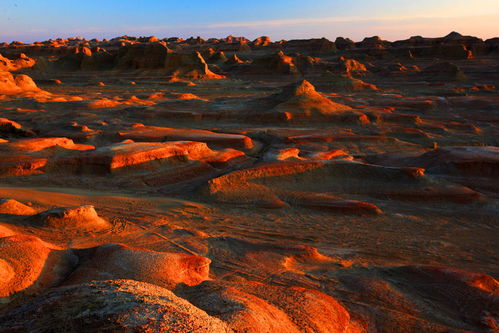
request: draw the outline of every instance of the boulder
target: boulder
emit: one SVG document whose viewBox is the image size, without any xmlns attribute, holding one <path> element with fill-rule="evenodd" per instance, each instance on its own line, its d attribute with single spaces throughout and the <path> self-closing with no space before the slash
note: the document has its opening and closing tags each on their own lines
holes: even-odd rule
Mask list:
<svg viewBox="0 0 499 333">
<path fill-rule="evenodd" d="M 161 332 L 228 333 L 232 331 L 222 321 L 209 315 L 185 300 L 176 296 L 171 291 L 152 284 L 130 280 L 93 281 L 85 284 L 57 288 L 11 311 L 0 316 L 0 332 L 23 332 L 28 326 L 31 330 L 61 332 L 65 331 L 80 332 L 97 331 L 105 329 L 114 332 L 132 331 L 137 332 Z"/>
</svg>

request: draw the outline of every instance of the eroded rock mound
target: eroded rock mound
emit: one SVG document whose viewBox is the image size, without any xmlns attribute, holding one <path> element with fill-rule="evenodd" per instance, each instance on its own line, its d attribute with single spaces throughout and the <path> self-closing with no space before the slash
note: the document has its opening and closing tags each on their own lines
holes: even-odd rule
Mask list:
<svg viewBox="0 0 499 333">
<path fill-rule="evenodd" d="M 208 333 L 231 332 L 221 320 L 210 316 L 187 301 L 176 296 L 171 291 L 151 284 L 129 280 L 115 280 L 92 282 L 80 285 L 57 288 L 22 306 L 0 317 L 0 332 L 24 332 L 28 326 L 32 330 L 61 332 L 63 331 L 82 332 L 105 330 L 116 332 L 126 331 L 143 332 L 185 332 Z"/>
<path fill-rule="evenodd" d="M 336 46 L 339 50 L 346 50 L 355 48 L 355 42 L 349 38 L 339 37 L 337 37 L 334 42 Z"/>
<path fill-rule="evenodd" d="M 179 288 L 175 291 L 177 295 L 181 296 L 199 308 L 204 309 L 207 313 L 224 321 L 233 331 L 256 332 L 299 332 L 298 327 L 291 322 L 286 313 L 261 299 L 253 295 L 239 291 L 234 287 L 220 283 L 212 282 L 207 282 L 194 288 Z"/>
<path fill-rule="evenodd" d="M 72 251 L 55 250 L 50 244 L 44 242 L 37 237 L 24 235 L 14 235 L 0 238 L 0 300 L 4 301 L 9 301 L 9 297 L 21 292 L 30 294 L 52 286 L 60 282 L 76 264 L 77 260 Z"/>
<path fill-rule="evenodd" d="M 61 137 L 50 137 L 48 138 L 38 138 L 22 139 L 10 142 L 0 144 L 0 151 L 11 152 L 21 152 L 30 153 L 37 152 L 51 148 L 63 148 L 69 150 L 81 150 L 81 151 L 94 149 L 94 146 L 90 145 L 79 144 L 75 144 L 73 140 L 67 138 Z"/>
<path fill-rule="evenodd" d="M 245 62 L 239 58 L 236 53 L 233 53 L 225 62 L 225 64 L 231 66 L 241 64 Z"/>
<path fill-rule="evenodd" d="M 446 318 L 459 318 L 465 325 L 469 325 L 467 329 L 495 330 L 497 326 L 497 313 L 499 309 L 499 283 L 489 275 L 444 267 L 426 266 L 404 266 L 388 269 L 385 273 L 388 279 L 405 292 L 416 298 L 425 309 L 440 317 L 442 321 L 449 325 L 453 323 Z"/>
<path fill-rule="evenodd" d="M 6 118 L 0 118 L 0 135 L 6 137 L 12 137 L 10 136 L 19 137 L 27 137 L 32 136 L 36 133 L 28 129 L 24 129 L 22 125 L 14 121 L 10 120 Z"/>
<path fill-rule="evenodd" d="M 188 161 L 211 162 L 226 162 L 231 159 L 243 155 L 245 153 L 229 148 L 219 151 L 211 150 L 205 143 L 192 141 L 170 141 L 165 143 L 157 142 L 125 142 L 102 147 L 90 152 L 60 161 L 62 164 L 77 171 L 111 172 L 133 166 L 146 166 L 146 163 L 156 162 L 161 163 Z"/>
<path fill-rule="evenodd" d="M 4 95 L 10 98 L 15 98 L 24 97 L 33 98 L 38 101 L 42 102 L 51 101 L 55 102 L 78 101 L 82 98 L 77 96 L 59 95 L 52 94 L 39 88 L 30 76 L 22 74 L 13 75 L 12 73 L 5 71 L 0 71 L 0 96 Z"/>
<path fill-rule="evenodd" d="M 29 57 L 22 53 L 21 53 L 17 59 L 12 60 L 5 57 L 0 54 L 0 71 L 16 71 L 24 68 L 28 68 L 32 67 L 36 64 L 36 60 L 33 59 Z"/>
<path fill-rule="evenodd" d="M 219 51 L 210 56 L 209 60 L 211 63 L 215 63 L 222 64 L 227 62 L 229 60 L 223 51 Z"/>
<path fill-rule="evenodd" d="M 480 38 L 469 36 L 464 36 L 456 32 L 452 32 L 445 36 L 437 38 L 427 38 L 420 36 L 413 36 L 406 40 L 396 41 L 391 44 L 395 51 L 408 51 L 415 57 L 434 57 L 448 59 L 463 59 L 461 60 L 472 59 L 476 55 L 482 55 L 489 52 L 487 43 Z"/>
<path fill-rule="evenodd" d="M 197 286 L 180 288 L 175 289 L 176 294 L 186 298 L 192 303 L 210 314 L 223 320 L 235 331 L 260 332 L 266 331 L 273 332 L 346 332 L 349 325 L 350 318 L 348 313 L 335 299 L 320 292 L 296 287 L 281 287 L 266 285 L 255 282 L 244 282 L 238 283 L 207 281 Z"/>
<path fill-rule="evenodd" d="M 425 168 L 430 172 L 458 175 L 489 177 L 493 178 L 499 176 L 499 147 L 491 146 L 457 147 L 445 147 L 430 151 L 420 156 L 415 162 Z"/>
<path fill-rule="evenodd" d="M 241 204 L 251 204 L 266 207 L 279 208 L 284 206 L 286 202 L 297 205 L 342 211 L 379 214 L 380 210 L 374 205 L 360 201 L 352 201 L 332 195 L 337 191 L 343 195 L 347 193 L 356 194 L 366 194 L 373 197 L 386 197 L 399 200 L 418 200 L 423 201 L 442 200 L 466 203 L 479 199 L 481 195 L 468 187 L 451 184 L 444 181 L 439 182 L 425 177 L 424 169 L 413 167 L 386 167 L 344 160 L 318 161 L 302 161 L 266 163 L 248 169 L 235 171 L 210 180 L 199 190 L 208 198 L 221 202 L 229 202 Z"/>
<path fill-rule="evenodd" d="M 87 104 L 88 108 L 93 109 L 112 108 L 124 106 L 143 105 L 154 105 L 156 102 L 149 100 L 144 100 L 136 97 L 136 96 L 132 96 L 125 99 L 111 99 L 105 98 L 97 99 L 92 101 Z"/>
<path fill-rule="evenodd" d="M 386 165 L 409 166 L 415 166 L 425 168 L 428 173 L 443 174 L 455 176 L 496 178 L 498 176 L 499 156 L 499 148 L 495 146 L 449 146 L 430 150 L 416 156 L 406 156 L 394 154 L 392 157 L 390 154 L 380 156 L 374 159 L 376 162 Z"/>
<path fill-rule="evenodd" d="M 29 221 L 33 224 L 37 226 L 54 229 L 93 231 L 105 230 L 111 228 L 111 224 L 98 215 L 93 206 L 89 205 L 85 205 L 83 206 L 54 208 L 40 213 L 30 218 Z"/>
<path fill-rule="evenodd" d="M 315 55 L 326 55 L 337 51 L 336 45 L 332 42 L 325 38 L 315 39 L 301 39 L 291 40 L 284 42 L 282 46 L 286 52 L 298 52 L 306 54 Z"/>
<path fill-rule="evenodd" d="M 208 279 L 210 259 L 204 257 L 181 253 L 170 253 L 139 249 L 117 244 L 108 244 L 93 248 L 79 251 L 80 262 L 79 266 L 65 283 L 76 284 L 96 280 L 119 279 L 132 279 L 138 281 L 152 283 L 167 288 L 172 288 L 179 283 L 184 283 L 188 285 L 196 285 Z"/>
<path fill-rule="evenodd" d="M 213 237 L 208 239 L 210 250 L 209 255 L 213 258 L 215 268 L 221 262 L 235 264 L 257 274 L 264 272 L 271 274 L 280 274 L 286 272 L 286 274 L 304 274 L 309 269 L 317 269 L 317 267 L 324 267 L 334 262 L 336 258 L 329 257 L 320 253 L 315 247 L 303 245 L 277 244 L 273 243 L 257 242 L 253 242 L 233 237 Z"/>
<path fill-rule="evenodd" d="M 21 203 L 13 199 L 0 199 L 0 214 L 19 215 L 32 215 L 36 214 L 36 210 L 31 207 Z"/>
<path fill-rule="evenodd" d="M 172 76 L 172 80 L 176 80 L 180 79 L 189 80 L 212 79 L 220 79 L 224 76 L 213 73 L 209 68 L 208 65 L 200 53 L 196 51 L 196 52 L 187 54 L 183 53 L 172 53 L 167 56 L 165 64 L 165 68 Z"/>
<path fill-rule="evenodd" d="M 43 173 L 47 164 L 54 154 L 60 153 L 63 154 L 70 151 L 74 151 L 94 149 L 94 146 L 81 144 L 75 144 L 72 140 L 65 138 L 45 138 L 23 139 L 10 142 L 0 142 L 0 176 L 6 177 L 11 176 L 19 176 L 37 173 Z"/>
<path fill-rule="evenodd" d="M 345 111 L 352 110 L 351 107 L 331 101 L 320 93 L 316 91 L 314 85 L 305 80 L 285 86 L 280 93 L 272 95 L 259 101 L 258 105 L 267 109 L 265 112 L 257 112 L 253 115 L 256 120 L 258 117 L 269 116 L 262 119 L 266 119 L 273 116 L 277 119 L 286 120 L 323 117 L 337 114 L 341 111 Z"/>
<path fill-rule="evenodd" d="M 281 195 L 282 198 L 293 205 L 298 206 L 320 210 L 343 213 L 349 214 L 368 215 L 377 215 L 382 214 L 382 210 L 374 204 L 357 200 L 347 200 L 331 195 L 323 193 L 303 192 L 293 191 Z"/>
<path fill-rule="evenodd" d="M 292 57 L 288 56 L 281 51 L 271 55 L 268 55 L 254 59 L 252 63 L 243 71 L 246 74 L 252 74 L 269 75 L 274 74 L 289 75 L 293 75 L 300 74 L 296 66 Z"/>
<path fill-rule="evenodd" d="M 3 177 L 19 176 L 40 173 L 42 173 L 42 169 L 46 166 L 47 162 L 47 158 L 40 157 L 36 157 L 29 155 L 22 154 L 18 154 L 10 155 L 12 154 L 5 155 L 1 154 L 3 155 L 0 161 L 0 176 Z"/>
<path fill-rule="evenodd" d="M 298 83 L 290 85 L 284 88 L 282 92 L 274 96 L 276 101 L 280 102 L 276 107 L 276 109 L 283 110 L 294 108 L 302 109 L 300 111 L 308 115 L 312 114 L 313 110 L 317 110 L 320 114 L 327 114 L 342 110 L 347 110 L 352 109 L 345 105 L 333 102 L 316 91 L 314 86 L 309 81 L 304 80 Z"/>
<path fill-rule="evenodd" d="M 316 86 L 323 90 L 335 92 L 344 92 L 369 91 L 374 91 L 378 90 L 377 86 L 373 84 L 367 83 L 359 79 L 353 77 L 350 73 L 344 74 L 335 74 L 331 72 L 326 72 L 319 78 L 315 80 Z"/>
<path fill-rule="evenodd" d="M 5 71 L 0 71 L 0 94 L 7 95 L 14 95 L 29 92 L 39 92 L 40 90 L 35 83 L 29 76 L 21 74 L 14 75 L 9 72 Z"/>
<path fill-rule="evenodd" d="M 240 149 L 249 149 L 253 148 L 253 141 L 248 137 L 244 135 L 220 133 L 213 132 L 213 131 L 193 129 L 180 129 L 163 127 L 147 126 L 137 126 L 131 130 L 117 133 L 122 139 L 130 139 L 136 141 L 154 141 L 158 142 L 163 141 L 172 141 L 183 140 L 204 142 L 210 145 L 226 147 L 234 147 Z"/>
<path fill-rule="evenodd" d="M 354 74 L 361 75 L 366 73 L 367 69 L 365 65 L 354 59 L 344 58 L 346 57 L 340 57 L 337 64 L 335 65 L 334 70 L 337 72 L 345 74 Z"/>
<path fill-rule="evenodd" d="M 160 42 L 155 42 L 151 43 L 140 43 L 127 45 L 119 49 L 116 68 L 121 69 L 157 69 L 164 68 L 167 57 L 171 54 L 172 50 L 169 50 L 167 46 Z"/>
<path fill-rule="evenodd" d="M 450 62 L 441 62 L 436 64 L 431 65 L 425 68 L 421 71 L 421 75 L 428 81 L 441 81 L 445 82 L 450 81 L 462 81 L 466 80 L 466 76 L 461 70 L 458 66 Z"/>
</svg>

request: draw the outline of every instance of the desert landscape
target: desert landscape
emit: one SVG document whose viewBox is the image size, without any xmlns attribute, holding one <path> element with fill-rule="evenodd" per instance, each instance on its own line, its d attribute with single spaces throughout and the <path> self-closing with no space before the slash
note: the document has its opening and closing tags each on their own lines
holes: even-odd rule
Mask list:
<svg viewBox="0 0 499 333">
<path fill-rule="evenodd" d="M 0 332 L 388 332 L 499 332 L 498 234 L 499 181 L 499 38 L 483 39 L 452 32 L 441 38 L 414 37 L 391 42 L 375 36 L 355 42 L 347 37 L 274 41 L 265 36 L 253 40 L 230 36 L 222 39 L 135 37 L 125 36 L 109 39 L 66 38 L 33 43 L 14 42 L 0 43 Z"/>
</svg>

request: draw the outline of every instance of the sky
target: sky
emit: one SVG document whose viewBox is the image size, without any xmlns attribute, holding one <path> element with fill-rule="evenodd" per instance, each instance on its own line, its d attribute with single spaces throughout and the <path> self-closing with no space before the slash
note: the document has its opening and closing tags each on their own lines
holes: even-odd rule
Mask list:
<svg viewBox="0 0 499 333">
<path fill-rule="evenodd" d="M 14 40 L 29 42 L 80 36 L 89 39 L 111 38 L 124 35 L 134 36 L 181 37 L 200 36 L 204 38 L 221 38 L 229 35 L 242 36 L 252 39 L 263 35 L 270 36 L 272 40 L 326 37 L 332 40 L 339 36 L 348 37 L 356 41 L 376 35 L 388 40 L 400 40 L 416 35 L 428 37 L 441 37 L 453 31 L 486 39 L 499 36 L 499 0 L 298 0 L 148 0 L 0 0 L 0 42 L 10 42 Z"/>
</svg>

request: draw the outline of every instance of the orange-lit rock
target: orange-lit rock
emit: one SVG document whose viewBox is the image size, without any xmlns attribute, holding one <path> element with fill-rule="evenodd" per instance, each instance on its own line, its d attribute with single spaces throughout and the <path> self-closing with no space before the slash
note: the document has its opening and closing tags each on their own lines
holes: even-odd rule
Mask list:
<svg viewBox="0 0 499 333">
<path fill-rule="evenodd" d="M 133 105 L 152 105 L 156 104 L 152 101 L 146 100 L 142 100 L 134 96 L 131 97 L 125 100 L 121 100 L 109 99 L 106 98 L 93 101 L 89 103 L 88 102 L 88 107 L 92 109 L 107 108 L 111 108 L 124 105 L 124 106 Z"/>
<path fill-rule="evenodd" d="M 158 142 L 125 142 L 98 148 L 85 154 L 77 155 L 73 162 L 69 161 L 67 163 L 75 163 L 84 166 L 100 168 L 110 171 L 125 167 L 132 166 L 154 161 L 158 161 L 170 159 L 185 160 L 185 159 L 206 162 L 225 162 L 233 158 L 244 155 L 244 153 L 233 149 L 227 149 L 220 151 L 211 150 L 205 143 L 190 141 L 171 141 L 162 143 Z"/>
<path fill-rule="evenodd" d="M 280 115 L 288 120 L 321 117 L 337 114 L 341 111 L 347 111 L 352 109 L 349 106 L 333 102 L 315 90 L 315 87 L 307 81 L 303 80 L 284 87 L 280 93 L 267 97 L 261 101 L 261 105 L 268 105 L 268 110 L 266 113 L 270 116 L 275 115 L 276 117 Z M 257 120 L 260 116 L 264 120 L 265 113 L 258 113 L 253 117 Z"/>
<path fill-rule="evenodd" d="M 13 95 L 22 93 L 27 92 L 36 92 L 40 90 L 35 83 L 29 76 L 20 74 L 14 75 L 9 72 L 5 71 L 0 71 L 0 94 L 9 95 Z"/>
<path fill-rule="evenodd" d="M 344 58 L 346 57 L 341 57 L 338 59 L 338 63 L 335 68 L 335 71 L 349 75 L 350 74 L 363 74 L 368 71 L 367 70 L 364 64 L 361 63 L 354 59 Z"/>
<path fill-rule="evenodd" d="M 66 138 L 52 137 L 50 138 L 43 138 L 23 139 L 11 142 L 0 144 L 0 151 L 30 152 L 36 152 L 47 149 L 47 148 L 58 147 L 71 150 L 82 150 L 80 151 L 90 150 L 94 149 L 94 146 L 81 144 L 76 144 L 71 140 Z"/>
<path fill-rule="evenodd" d="M 251 332 L 267 331 L 278 332 L 299 332 L 311 330 L 315 332 L 346 332 L 349 326 L 349 314 L 343 307 L 332 298 L 324 294 L 296 287 L 286 288 L 266 285 L 254 282 L 238 283 L 220 283 L 208 281 L 200 285 L 189 288 L 177 288 L 176 294 L 186 298 L 195 305 L 227 323 L 229 327 L 237 331 L 244 330 Z"/>
<path fill-rule="evenodd" d="M 213 73 L 209 68 L 206 62 L 199 52 L 189 54 L 173 53 L 167 56 L 165 64 L 165 68 L 174 78 L 179 79 L 197 80 L 204 79 L 220 79 L 224 76 Z"/>
<path fill-rule="evenodd" d="M 33 67 L 35 65 L 36 61 L 37 60 L 27 57 L 25 54 L 21 53 L 17 59 L 12 60 L 5 57 L 0 54 L 0 71 L 16 71 L 25 68 Z"/>
<path fill-rule="evenodd" d="M 61 207 L 48 210 L 40 213 L 28 219 L 29 223 L 33 225 L 45 228 L 66 230 L 91 231 L 97 231 L 109 229 L 111 228 L 111 224 L 98 215 L 93 206 L 89 205 L 73 207 Z"/>
<path fill-rule="evenodd" d="M 250 66 L 243 71 L 246 73 L 255 75 L 271 75 L 275 73 L 282 75 L 294 75 L 299 74 L 298 70 L 296 66 L 292 57 L 288 56 L 281 51 L 274 54 L 254 59 Z"/>
<path fill-rule="evenodd" d="M 150 141 L 154 142 L 165 141 L 174 141 L 183 140 L 204 142 L 210 145 L 226 147 L 232 147 L 240 149 L 249 149 L 253 148 L 253 142 L 249 137 L 242 135 L 234 134 L 218 133 L 206 130 L 186 129 L 169 128 L 163 127 L 144 126 L 135 128 L 129 131 L 117 133 L 122 139 L 130 139 L 136 141 Z"/>
<path fill-rule="evenodd" d="M 32 215 L 36 214 L 36 210 L 31 207 L 17 201 L 13 199 L 0 199 L 0 214 L 19 215 Z"/>
<path fill-rule="evenodd" d="M 0 238 L 12 236 L 16 234 L 16 232 L 7 226 L 1 225 L 0 226 Z M 6 268 L 5 271 L 4 275 L 4 279 L 7 279 L 7 276 L 10 276 L 10 272 L 9 274 Z M 5 267 L 7 267 L 7 265 L 5 262 Z"/>
<path fill-rule="evenodd" d="M 199 308 L 203 309 L 213 316 L 218 318 L 227 323 L 228 326 L 235 331 L 260 332 L 268 331 L 275 332 L 299 332 L 298 327 L 292 323 L 284 311 L 253 295 L 239 291 L 234 286 L 219 284 L 209 281 L 193 288 L 180 288 L 174 292 L 178 295 L 185 298 Z"/>
<path fill-rule="evenodd" d="M 338 303 L 335 299 L 321 292 L 298 287 L 291 287 L 287 288 L 274 286 L 269 286 L 259 283 L 254 283 L 250 282 L 237 285 L 241 291 L 260 297 L 269 303 L 283 310 L 291 320 L 295 324 L 302 330 L 308 329 L 319 332 L 343 332 L 348 329 L 350 316 L 343 306 Z"/>
<path fill-rule="evenodd" d="M 36 174 L 41 172 L 40 170 L 46 165 L 48 160 L 47 158 L 30 156 L 31 155 L 17 154 L 9 154 L 3 155 L 0 161 L 0 176 L 4 177 L 28 175 L 31 174 Z"/>
<path fill-rule="evenodd" d="M 107 244 L 99 247 L 83 250 L 78 253 L 81 261 L 78 267 L 66 283 L 76 284 L 98 280 L 121 279 L 130 279 L 138 281 L 151 283 L 169 289 L 180 283 L 184 283 L 188 285 L 196 285 L 208 279 L 210 260 L 204 257 L 181 253 L 174 253 L 160 252 L 134 248 L 126 246 L 113 244 Z"/>
<path fill-rule="evenodd" d="M 30 294 L 52 286 L 60 282 L 76 263 L 77 259 L 71 251 L 65 251 L 53 249 L 50 245 L 33 236 L 19 235 L 0 238 L 0 277 L 0 298 L 5 302 L 17 293 L 22 292 Z"/>
</svg>

